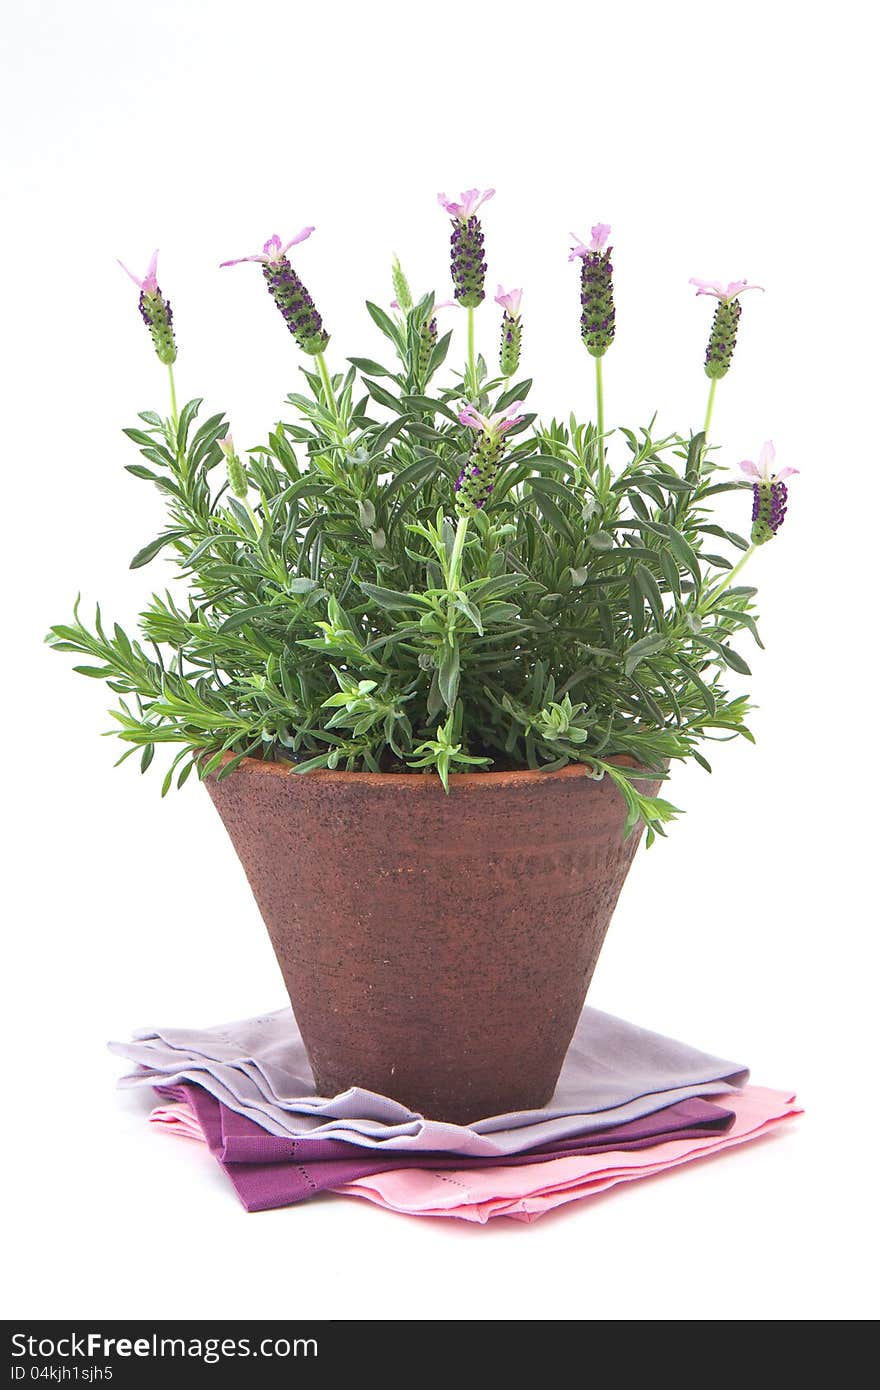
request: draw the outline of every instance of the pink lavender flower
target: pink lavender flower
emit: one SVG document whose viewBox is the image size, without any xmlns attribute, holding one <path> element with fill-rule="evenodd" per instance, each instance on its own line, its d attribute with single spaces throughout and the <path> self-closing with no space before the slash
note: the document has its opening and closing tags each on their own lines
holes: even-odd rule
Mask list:
<svg viewBox="0 0 880 1390">
<path fill-rule="evenodd" d="M 576 244 L 571 250 L 569 256 L 570 261 L 580 258 L 585 259 L 589 256 L 603 251 L 611 230 L 610 224 L 598 223 L 591 228 L 591 240 L 589 244 L 583 243 L 575 234 L 571 234 Z"/>
<path fill-rule="evenodd" d="M 504 448 L 504 434 L 525 417 L 519 413 L 524 403 L 518 400 L 505 409 L 490 416 L 485 415 L 469 404 L 459 413 L 459 420 L 477 433 L 468 461 L 462 469 L 455 484 L 456 504 L 459 512 L 467 514 L 480 510 L 485 506 L 494 491 L 499 474 Z"/>
<path fill-rule="evenodd" d="M 469 404 L 460 411 L 459 419 L 462 424 L 490 435 L 499 437 L 525 418 L 520 412 L 524 405 L 524 401 L 516 401 L 504 409 L 490 416 L 485 415 Z"/>
<path fill-rule="evenodd" d="M 118 262 L 140 290 L 139 307 L 142 317 L 150 332 L 156 354 L 163 364 L 171 366 L 176 359 L 177 353 L 172 324 L 173 317 L 170 303 L 163 298 L 157 282 L 157 269 L 158 249 L 152 255 L 145 277 L 140 278 L 133 273 L 120 261 Z"/>
<path fill-rule="evenodd" d="M 705 373 L 712 380 L 721 379 L 729 371 L 736 342 L 738 326 L 741 314 L 740 294 L 749 289 L 763 290 L 760 286 L 750 284 L 745 280 L 733 281 L 726 285 L 719 281 L 706 281 L 693 276 L 688 283 L 697 286 L 697 295 L 709 295 L 718 299 L 705 356 Z"/>
<path fill-rule="evenodd" d="M 520 309 L 523 291 L 519 289 L 504 291 L 503 287 L 499 284 L 495 297 L 495 302 L 501 306 L 510 317 L 519 317 Z"/>
<path fill-rule="evenodd" d="M 499 284 L 494 301 L 503 308 L 500 351 L 499 357 L 501 374 L 506 378 L 512 377 L 519 365 L 522 342 L 522 324 L 521 311 L 522 289 L 506 291 Z"/>
<path fill-rule="evenodd" d="M 483 191 L 474 188 L 460 194 L 461 202 L 450 201 L 443 193 L 438 194 L 438 201 L 451 216 L 462 221 L 466 221 L 473 217 L 482 205 L 495 196 L 495 189 L 490 189 Z"/>
<path fill-rule="evenodd" d="M 494 195 L 495 189 L 484 190 L 473 189 L 462 192 L 459 203 L 448 199 L 445 194 L 438 194 L 438 200 L 453 220 L 451 239 L 451 272 L 456 300 L 465 307 L 476 308 L 485 296 L 485 276 L 487 267 L 484 258 L 484 238 L 480 221 L 476 215 L 480 207 Z"/>
<path fill-rule="evenodd" d="M 798 469 L 787 467 L 774 473 L 775 449 L 772 441 L 766 441 L 761 448 L 758 464 L 746 459 L 740 463 L 741 469 L 753 480 L 753 500 L 751 537 L 753 544 L 762 544 L 773 538 L 785 520 L 787 510 L 788 494 L 784 479 L 799 473 Z"/>
<path fill-rule="evenodd" d="M 286 254 L 291 247 L 305 241 L 315 229 L 310 225 L 284 244 L 276 233 L 263 244 L 263 252 L 222 262 L 223 267 L 249 262 L 260 263 L 269 292 L 301 350 L 310 355 L 317 355 L 323 352 L 330 338 L 323 327 L 322 320 L 311 296 L 294 270 Z"/>
<path fill-rule="evenodd" d="M 705 280 L 692 276 L 689 283 L 698 287 L 697 295 L 711 295 L 720 300 L 728 301 L 736 298 L 743 292 L 750 289 L 755 289 L 763 291 L 763 287 L 751 284 L 744 280 L 730 282 L 725 286 L 723 282 Z"/>
<path fill-rule="evenodd" d="M 616 317 L 613 295 L 611 248 L 606 246 L 611 229 L 609 224 L 597 223 L 591 229 L 591 240 L 587 244 L 572 234 L 575 244 L 570 250 L 569 261 L 581 259 L 581 335 L 584 343 L 591 355 L 598 358 L 604 356 L 614 338 Z"/>
<path fill-rule="evenodd" d="M 276 234 L 272 236 L 264 243 L 262 252 L 226 261 L 220 264 L 222 268 L 247 262 L 256 262 L 266 265 L 279 262 L 291 247 L 301 243 L 310 237 L 315 229 L 312 225 L 304 228 L 294 237 L 282 244 L 280 237 Z"/>
</svg>

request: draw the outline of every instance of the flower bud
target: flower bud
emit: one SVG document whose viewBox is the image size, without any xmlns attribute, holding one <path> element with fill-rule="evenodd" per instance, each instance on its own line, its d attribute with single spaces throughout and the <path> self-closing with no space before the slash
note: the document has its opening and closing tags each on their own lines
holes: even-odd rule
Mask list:
<svg viewBox="0 0 880 1390">
<path fill-rule="evenodd" d="M 232 436 L 227 436 L 217 442 L 225 458 L 230 489 L 234 496 L 242 500 L 248 495 L 248 485 L 244 468 L 235 450 Z"/>
<path fill-rule="evenodd" d="M 420 327 L 418 337 L 418 347 L 417 358 L 419 374 L 424 379 L 427 373 L 433 351 L 438 341 L 438 331 L 436 314 L 432 314 Z"/>
<path fill-rule="evenodd" d="M 407 313 L 413 306 L 412 294 L 406 277 L 401 267 L 399 259 L 395 256 L 392 265 L 392 281 L 395 298 L 400 309 L 403 313 Z"/>
<path fill-rule="evenodd" d="M 522 291 L 518 289 L 506 292 L 499 284 L 494 301 L 503 308 L 500 351 L 500 369 L 503 377 L 510 377 L 517 371 L 520 359 L 522 338 L 522 323 L 520 310 Z"/>
</svg>

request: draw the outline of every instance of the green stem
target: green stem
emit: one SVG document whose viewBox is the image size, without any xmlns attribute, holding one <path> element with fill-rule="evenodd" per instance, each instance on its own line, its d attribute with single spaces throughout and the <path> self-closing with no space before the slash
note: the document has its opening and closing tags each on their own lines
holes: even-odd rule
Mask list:
<svg viewBox="0 0 880 1390">
<path fill-rule="evenodd" d="M 468 319 L 468 383 L 467 392 L 469 399 L 476 403 L 477 391 L 475 357 L 475 320 L 473 307 L 468 307 L 467 311 Z"/>
<path fill-rule="evenodd" d="M 462 514 L 459 518 L 448 568 L 448 589 L 457 590 L 459 586 L 461 574 L 461 565 L 464 546 L 469 522 L 468 514 Z"/>
<path fill-rule="evenodd" d="M 595 376 L 597 419 L 597 446 L 598 472 L 600 476 L 604 473 L 605 456 L 604 443 L 604 394 L 602 365 L 603 357 L 595 357 Z"/>
<path fill-rule="evenodd" d="M 177 433 L 179 422 L 179 418 L 176 394 L 175 380 L 174 376 L 173 365 L 169 362 L 168 369 L 170 388 L 172 418 L 175 434 Z"/>
<path fill-rule="evenodd" d="M 336 400 L 331 380 L 323 352 L 315 354 L 328 406 L 337 422 L 339 421 L 339 414 Z"/>
<path fill-rule="evenodd" d="M 707 442 L 714 407 L 717 384 L 717 378 L 712 378 L 711 380 L 703 429 Z"/>
<path fill-rule="evenodd" d="M 707 611 L 713 606 L 715 602 L 733 583 L 757 549 L 756 544 L 751 544 L 739 561 L 726 575 L 723 582 L 711 590 L 703 602 L 699 605 L 700 611 Z"/>
</svg>

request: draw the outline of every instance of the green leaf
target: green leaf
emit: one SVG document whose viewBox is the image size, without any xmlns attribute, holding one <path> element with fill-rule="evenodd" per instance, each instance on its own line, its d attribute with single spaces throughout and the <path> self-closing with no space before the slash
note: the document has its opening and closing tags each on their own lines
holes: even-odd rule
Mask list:
<svg viewBox="0 0 880 1390">
<path fill-rule="evenodd" d="M 681 582 L 679 570 L 672 553 L 666 549 L 662 549 L 659 553 L 659 558 L 662 571 L 671 591 L 677 600 L 681 597 Z"/>
<path fill-rule="evenodd" d="M 457 697 L 460 673 L 460 658 L 458 644 L 454 642 L 444 646 L 442 658 L 438 670 L 438 685 L 440 694 L 446 707 L 452 710 Z"/>
<path fill-rule="evenodd" d="M 663 627 L 665 616 L 662 595 L 654 576 L 644 564 L 636 564 L 635 575 L 639 587 L 649 604 L 658 627 Z"/>
<path fill-rule="evenodd" d="M 452 422 L 458 424 L 458 416 L 444 402 L 422 395 L 412 394 L 402 396 L 402 401 L 407 410 L 423 411 L 442 414 Z"/>
<path fill-rule="evenodd" d="M 495 410 L 500 411 L 520 400 L 525 400 L 529 393 L 533 384 L 532 379 L 524 379 L 504 392 L 496 401 Z"/>
<path fill-rule="evenodd" d="M 576 537 L 573 528 L 556 501 L 539 489 L 537 479 L 532 479 L 531 484 L 531 489 L 537 506 L 543 517 L 553 528 L 560 535 L 572 545 L 576 544 Z"/>
<path fill-rule="evenodd" d="M 292 766 L 291 771 L 298 774 L 304 774 L 317 769 L 326 768 L 331 755 L 330 753 L 324 753 L 307 760 L 297 763 Z"/>
<path fill-rule="evenodd" d="M 368 312 L 380 331 L 402 351 L 404 350 L 404 342 L 400 330 L 386 312 L 374 303 L 367 301 L 366 306 Z"/>
<path fill-rule="evenodd" d="M 440 464 L 440 460 L 435 454 L 416 461 L 404 468 L 391 479 L 384 489 L 383 495 L 387 500 L 399 491 L 410 486 L 416 488 L 423 485 L 437 474 Z"/>
<path fill-rule="evenodd" d="M 483 635 L 483 627 L 482 618 L 479 609 L 468 599 L 462 595 L 455 602 L 454 606 L 466 616 L 481 636 Z"/>
<path fill-rule="evenodd" d="M 629 647 L 624 654 L 624 673 L 630 677 L 644 658 L 657 655 L 666 649 L 668 645 L 668 639 L 660 634 L 647 634 Z"/>
<path fill-rule="evenodd" d="M 676 528 L 668 526 L 668 538 L 671 550 L 680 563 L 691 572 L 698 587 L 700 586 L 702 578 L 700 567 L 694 552 L 685 538 Z"/>
<path fill-rule="evenodd" d="M 122 432 L 131 440 L 140 446 L 155 448 L 157 444 L 155 436 L 146 433 L 135 428 L 126 427 Z"/>
<path fill-rule="evenodd" d="M 685 470 L 685 478 L 691 482 L 697 482 L 700 475 L 701 465 L 706 439 L 704 430 L 691 437 L 688 447 Z"/>
<path fill-rule="evenodd" d="M 202 403 L 202 399 L 198 398 L 186 403 L 180 412 L 177 436 L 178 449 L 181 453 L 185 452 L 189 429 Z"/>
<path fill-rule="evenodd" d="M 373 376 L 381 376 L 393 378 L 396 374 L 392 371 L 371 359 L 359 357 L 351 357 L 347 360 L 359 369 L 363 374 Z"/>
<path fill-rule="evenodd" d="M 679 667 L 683 673 L 694 686 L 702 701 L 710 718 L 715 716 L 717 703 L 713 692 L 694 668 L 679 655 L 676 659 Z"/>
<path fill-rule="evenodd" d="M 715 651 L 729 668 L 742 675 L 751 675 L 751 669 L 742 657 L 730 647 L 702 633 L 696 640 Z"/>
<path fill-rule="evenodd" d="M 391 589 L 363 582 L 359 586 L 366 595 L 383 608 L 390 610 L 417 608 L 431 608 L 430 602 L 421 595 Z"/>
<path fill-rule="evenodd" d="M 404 405 L 393 394 L 371 379 L 367 379 L 365 383 L 371 397 L 378 403 L 398 414 L 404 414 Z"/>
<path fill-rule="evenodd" d="M 164 547 L 185 533 L 181 529 L 167 532 L 150 542 L 137 552 L 130 562 L 129 568 L 134 569 L 144 566 L 157 556 Z"/>
<path fill-rule="evenodd" d="M 598 530 L 587 537 L 588 544 L 593 549 L 599 552 L 607 552 L 614 548 L 614 537 L 606 531 L 602 530 Z"/>
</svg>

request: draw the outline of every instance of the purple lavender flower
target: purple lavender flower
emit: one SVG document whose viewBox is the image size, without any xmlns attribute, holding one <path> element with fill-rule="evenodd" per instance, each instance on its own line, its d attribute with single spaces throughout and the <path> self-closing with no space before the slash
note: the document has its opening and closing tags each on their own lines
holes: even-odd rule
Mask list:
<svg viewBox="0 0 880 1390">
<path fill-rule="evenodd" d="M 613 340 L 615 332 L 615 310 L 613 297 L 612 264 L 610 259 L 611 247 L 605 247 L 611 230 L 610 225 L 600 223 L 592 226 L 590 243 L 585 244 L 572 233 L 575 244 L 570 251 L 569 260 L 580 259 L 582 263 L 581 278 L 581 338 L 591 355 L 598 358 L 604 356 Z"/>
<path fill-rule="evenodd" d="M 731 365 L 741 313 L 740 294 L 749 289 L 763 289 L 744 280 L 731 282 L 726 285 L 719 281 L 708 281 L 693 276 L 688 283 L 697 286 L 697 295 L 714 296 L 718 301 L 711 329 L 705 357 L 705 372 L 710 379 L 717 380 L 726 375 Z"/>
<path fill-rule="evenodd" d="M 520 412 L 524 402 L 518 401 L 491 416 L 486 416 L 470 404 L 459 413 L 459 421 L 477 432 L 468 462 L 463 467 L 455 484 L 456 506 L 461 513 L 471 513 L 484 508 L 495 488 L 504 450 L 504 434 L 525 417 Z"/>
<path fill-rule="evenodd" d="M 158 249 L 152 255 L 146 275 L 142 279 L 133 274 L 122 262 L 118 262 L 140 290 L 139 307 L 143 319 L 150 332 L 157 356 L 163 364 L 170 366 L 176 361 L 177 352 L 172 325 L 172 311 L 169 301 L 164 299 L 158 285 L 156 276 Z"/>
<path fill-rule="evenodd" d="M 522 326 L 521 311 L 522 289 L 516 289 L 506 292 L 499 284 L 494 301 L 503 308 L 500 354 L 500 367 L 502 375 L 507 378 L 515 373 L 519 365 L 522 340 Z"/>
<path fill-rule="evenodd" d="M 746 474 L 754 479 L 751 541 L 756 545 L 765 543 L 773 538 L 785 520 L 787 510 L 788 492 L 784 480 L 800 471 L 789 466 L 774 473 L 775 449 L 772 441 L 766 441 L 762 447 L 757 464 L 750 460 L 741 461 L 740 467 Z"/>
<path fill-rule="evenodd" d="M 315 229 L 310 226 L 284 244 L 276 233 L 264 243 L 263 252 L 222 262 L 223 267 L 249 262 L 260 263 L 271 295 L 300 348 L 309 355 L 317 355 L 323 352 L 330 338 L 323 327 L 322 319 L 310 295 L 291 265 L 286 253 L 292 247 L 307 239 Z"/>
<path fill-rule="evenodd" d="M 482 204 L 494 196 L 495 189 L 484 190 L 473 189 L 462 192 L 460 202 L 451 201 L 441 192 L 437 199 L 452 218 L 453 226 L 451 237 L 451 272 L 456 300 L 464 307 L 475 308 L 481 303 L 485 295 L 484 283 L 487 268 L 484 259 L 484 239 L 480 221 L 476 215 Z"/>
</svg>

